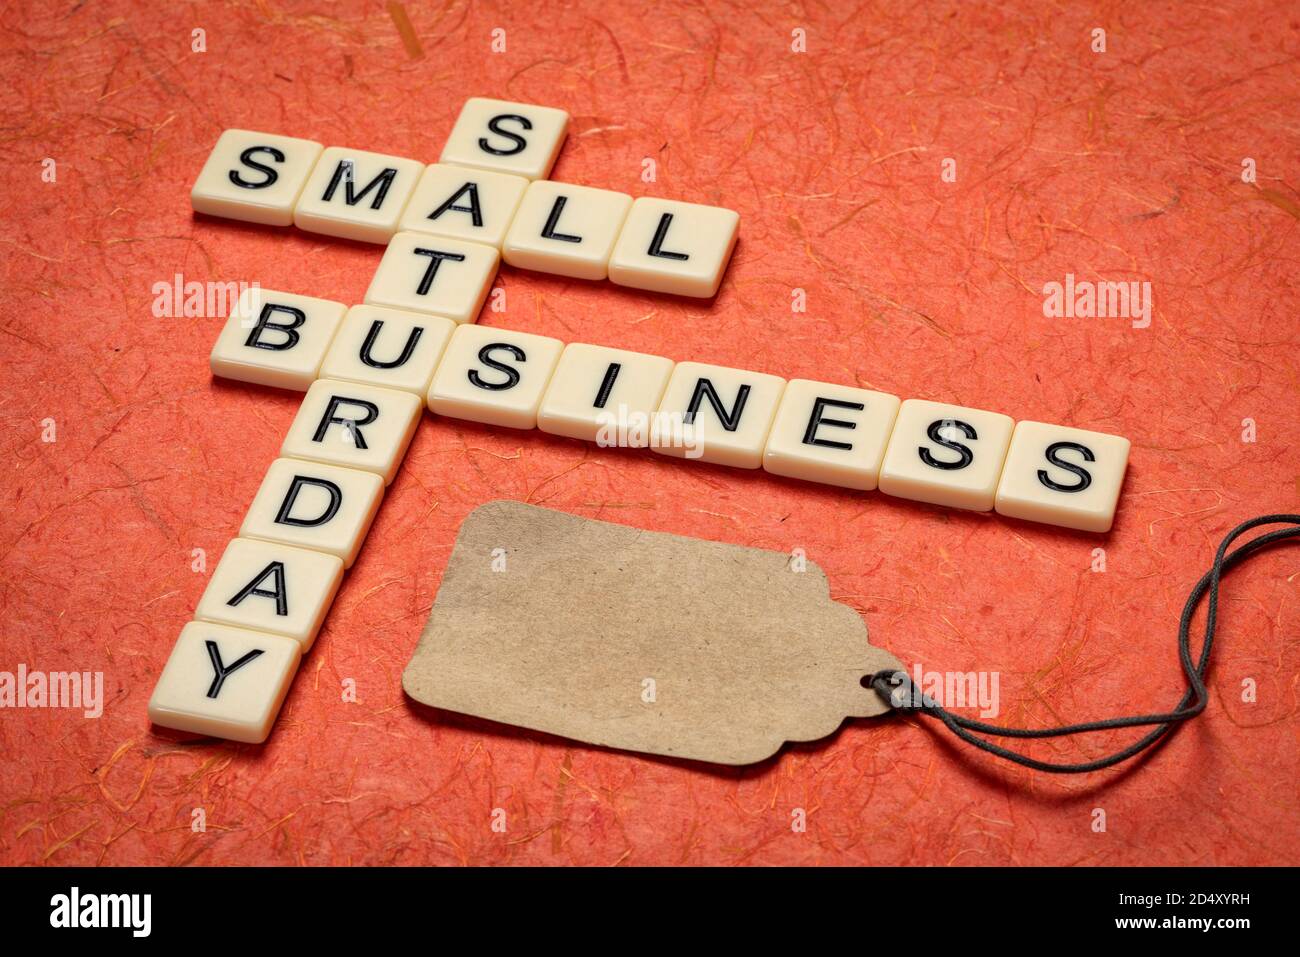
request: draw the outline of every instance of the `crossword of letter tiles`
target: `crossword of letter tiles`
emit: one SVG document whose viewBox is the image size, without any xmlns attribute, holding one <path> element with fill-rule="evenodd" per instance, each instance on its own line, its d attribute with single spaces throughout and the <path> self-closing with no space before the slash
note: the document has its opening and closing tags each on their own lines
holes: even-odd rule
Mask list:
<svg viewBox="0 0 1300 957">
<path fill-rule="evenodd" d="M 665 199 L 632 197 L 618 191 L 546 181 L 566 134 L 569 114 L 559 109 L 474 97 L 465 103 L 437 164 L 428 165 L 400 157 L 241 130 L 227 130 L 217 142 L 191 192 L 195 211 L 274 225 L 296 224 L 301 230 L 389 245 L 395 257 L 374 279 L 366 303 L 435 312 L 463 322 L 473 321 L 486 293 L 497 264 L 458 247 L 440 251 L 433 240 L 423 244 L 431 261 L 418 265 L 409 261 L 414 243 L 406 233 L 424 233 L 445 240 L 492 247 L 512 266 L 678 295 L 707 298 L 716 294 L 736 242 L 739 218 L 733 210 Z M 476 271 L 453 271 L 456 278 L 438 294 L 427 288 L 446 263 L 462 261 L 468 259 Z M 411 274 L 422 291 L 412 292 Z"/>
<path fill-rule="evenodd" d="M 898 397 L 870 390 L 672 359 L 474 325 L 502 257 L 513 266 L 703 299 L 715 295 L 736 244 L 739 216 L 727 209 L 546 181 L 567 130 L 567 112 L 476 97 L 465 104 L 437 165 L 238 129 L 222 133 L 192 189 L 192 206 L 199 212 L 388 244 L 362 306 L 256 288 L 244 292 L 213 346 L 210 367 L 219 376 L 306 392 L 304 400 L 244 519 L 167 661 L 148 707 L 156 725 L 254 743 L 265 740 L 303 655 L 310 649 L 347 568 L 352 565 L 417 426 L 422 404 L 440 415 L 618 445 L 650 446 L 665 454 L 834 485 L 1098 532 L 1110 529 L 1127 465 L 1130 442 L 1118 436 L 1010 418 L 998 413 Z"/>
</svg>

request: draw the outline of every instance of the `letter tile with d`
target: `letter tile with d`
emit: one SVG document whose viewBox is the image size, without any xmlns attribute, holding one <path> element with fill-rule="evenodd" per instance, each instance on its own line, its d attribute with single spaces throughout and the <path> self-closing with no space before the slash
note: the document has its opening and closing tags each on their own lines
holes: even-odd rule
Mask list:
<svg viewBox="0 0 1300 957">
<path fill-rule="evenodd" d="M 305 547 L 335 555 L 343 560 L 346 569 L 352 566 L 378 509 L 384 490 L 383 478 L 372 472 L 281 457 L 272 463 L 241 526 L 240 536 Z"/>
</svg>

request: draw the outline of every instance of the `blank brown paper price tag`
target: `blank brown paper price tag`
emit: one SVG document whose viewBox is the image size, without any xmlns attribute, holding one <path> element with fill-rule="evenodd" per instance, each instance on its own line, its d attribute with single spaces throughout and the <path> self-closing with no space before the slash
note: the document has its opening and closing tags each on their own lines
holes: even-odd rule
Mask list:
<svg viewBox="0 0 1300 957">
<path fill-rule="evenodd" d="M 903 668 L 895 657 L 868 644 L 866 625 L 854 610 L 831 600 L 826 576 L 816 564 L 793 561 L 787 554 L 646 531 L 501 500 L 477 508 L 464 521 L 421 640 L 402 677 L 405 693 L 423 704 L 614 748 L 733 765 L 757 762 L 776 752 L 785 741 L 811 741 L 832 734 L 847 717 L 871 717 L 889 710 L 882 698 L 859 681 L 875 671 Z"/>
</svg>

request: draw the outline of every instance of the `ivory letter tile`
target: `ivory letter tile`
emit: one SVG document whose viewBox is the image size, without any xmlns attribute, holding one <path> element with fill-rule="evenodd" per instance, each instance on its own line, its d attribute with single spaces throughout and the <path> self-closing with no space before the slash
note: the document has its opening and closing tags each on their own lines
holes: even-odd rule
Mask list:
<svg viewBox="0 0 1300 957">
<path fill-rule="evenodd" d="M 155 687 L 148 706 L 150 721 L 159 726 L 249 743 L 261 743 L 267 738 L 301 659 L 302 646 L 292 638 L 201 621 L 185 625 Z"/>
<path fill-rule="evenodd" d="M 1003 414 L 910 398 L 901 405 L 880 472 L 879 489 L 888 495 L 957 508 L 982 511 L 991 510 L 1013 428 L 1013 419 Z"/>
<path fill-rule="evenodd" d="M 668 200 L 642 197 L 635 200 L 619 235 L 609 265 L 609 279 L 618 285 L 664 293 L 703 298 L 715 296 L 735 245 L 740 217 L 734 210 Z"/>
<path fill-rule="evenodd" d="M 400 232 L 390 241 L 365 297 L 365 303 L 444 316 L 458 323 L 473 323 L 477 318 L 497 270 L 499 254 L 496 248 L 487 245 L 414 232 Z"/>
<path fill-rule="evenodd" d="M 566 345 L 543 399 L 538 416 L 538 427 L 544 432 L 592 441 L 604 446 L 622 445 L 644 447 L 649 444 L 649 429 L 675 363 L 662 357 L 579 343 Z"/>
<path fill-rule="evenodd" d="M 764 453 L 763 469 L 773 474 L 861 490 L 871 490 L 877 487 L 881 465 L 900 405 L 899 397 L 880 392 L 799 379 L 787 383 Z"/>
<path fill-rule="evenodd" d="M 240 537 L 255 538 L 313 549 L 338 556 L 348 569 L 353 564 L 380 504 L 384 489 L 383 479 L 373 472 L 281 457 L 272 463 L 240 529 Z"/>
<path fill-rule="evenodd" d="M 346 307 L 338 302 L 250 287 L 241 294 L 211 352 L 210 361 L 212 372 L 221 377 L 300 391 L 306 389 L 317 377 L 325 355 L 346 313 Z"/>
<path fill-rule="evenodd" d="M 995 509 L 1001 515 L 1091 532 L 1107 532 L 1111 528 L 1131 449 L 1129 440 L 1119 436 L 1023 420 L 1016 424 L 998 488 Z"/>
<path fill-rule="evenodd" d="M 424 168 L 423 164 L 410 159 L 339 147 L 330 147 L 324 150 L 295 207 L 294 222 L 300 229 L 364 242 L 387 243 L 397 230 L 399 221 Z"/>
<path fill-rule="evenodd" d="M 456 324 L 448 318 L 367 305 L 358 305 L 351 308 L 326 356 L 320 372 L 322 378 L 339 379 L 413 392 L 423 400 L 435 369 Z"/>
<path fill-rule="evenodd" d="M 427 233 L 491 245 L 499 249 L 529 181 L 523 177 L 450 165 L 436 164 L 426 168 L 401 221 L 400 229 Z"/>
<path fill-rule="evenodd" d="M 281 456 L 320 462 L 373 472 L 382 477 L 386 486 L 391 483 L 414 434 L 423 410 L 423 401 L 412 393 L 337 380 L 319 379 L 310 388 L 282 444 Z"/>
<path fill-rule="evenodd" d="M 659 438 L 654 450 L 676 457 L 698 458 L 706 462 L 743 468 L 761 468 L 764 448 L 786 383 L 783 378 L 765 374 L 692 362 L 676 364 L 659 409 L 658 424 Z"/>
<path fill-rule="evenodd" d="M 502 250 L 502 257 L 512 266 L 581 279 L 599 280 L 607 278 L 610 256 L 632 203 L 631 196 L 611 191 L 550 181 L 535 181 L 528 187 L 508 232 Z"/>
<path fill-rule="evenodd" d="M 440 162 L 503 172 L 535 180 L 548 177 L 565 137 L 569 116 L 564 110 L 535 105 L 481 98 L 470 98 L 465 104 L 442 151 Z"/>
<path fill-rule="evenodd" d="M 490 424 L 522 429 L 536 428 L 538 411 L 544 393 L 563 349 L 563 343 L 553 338 L 475 325 L 464 325 L 457 328 L 435 375 L 428 396 L 428 406 L 436 414 Z"/>
<path fill-rule="evenodd" d="M 284 226 L 292 224 L 294 207 L 322 151 L 321 144 L 313 141 L 238 129 L 228 129 L 222 133 L 191 190 L 191 205 L 195 212 L 267 225 Z"/>
<path fill-rule="evenodd" d="M 196 619 L 279 634 L 297 640 L 305 654 L 312 645 L 343 578 L 343 563 L 338 557 L 318 551 L 251 539 L 235 538 L 226 548 L 195 611 Z"/>
</svg>

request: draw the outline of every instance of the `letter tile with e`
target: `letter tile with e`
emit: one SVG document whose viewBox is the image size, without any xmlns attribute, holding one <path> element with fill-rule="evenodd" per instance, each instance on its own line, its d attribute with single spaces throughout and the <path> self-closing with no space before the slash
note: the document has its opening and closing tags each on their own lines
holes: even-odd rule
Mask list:
<svg viewBox="0 0 1300 957">
<path fill-rule="evenodd" d="M 787 384 L 764 451 L 763 468 L 773 474 L 860 490 L 872 490 L 877 487 L 881 465 L 900 405 L 899 397 L 880 392 L 796 378 Z"/>
<path fill-rule="evenodd" d="M 665 390 L 674 365 L 673 361 L 663 357 L 580 343 L 566 345 L 542 401 L 538 415 L 538 428 L 548 433 L 597 442 L 603 446 L 620 445 L 643 447 L 649 444 L 650 424 Z"/>
</svg>

